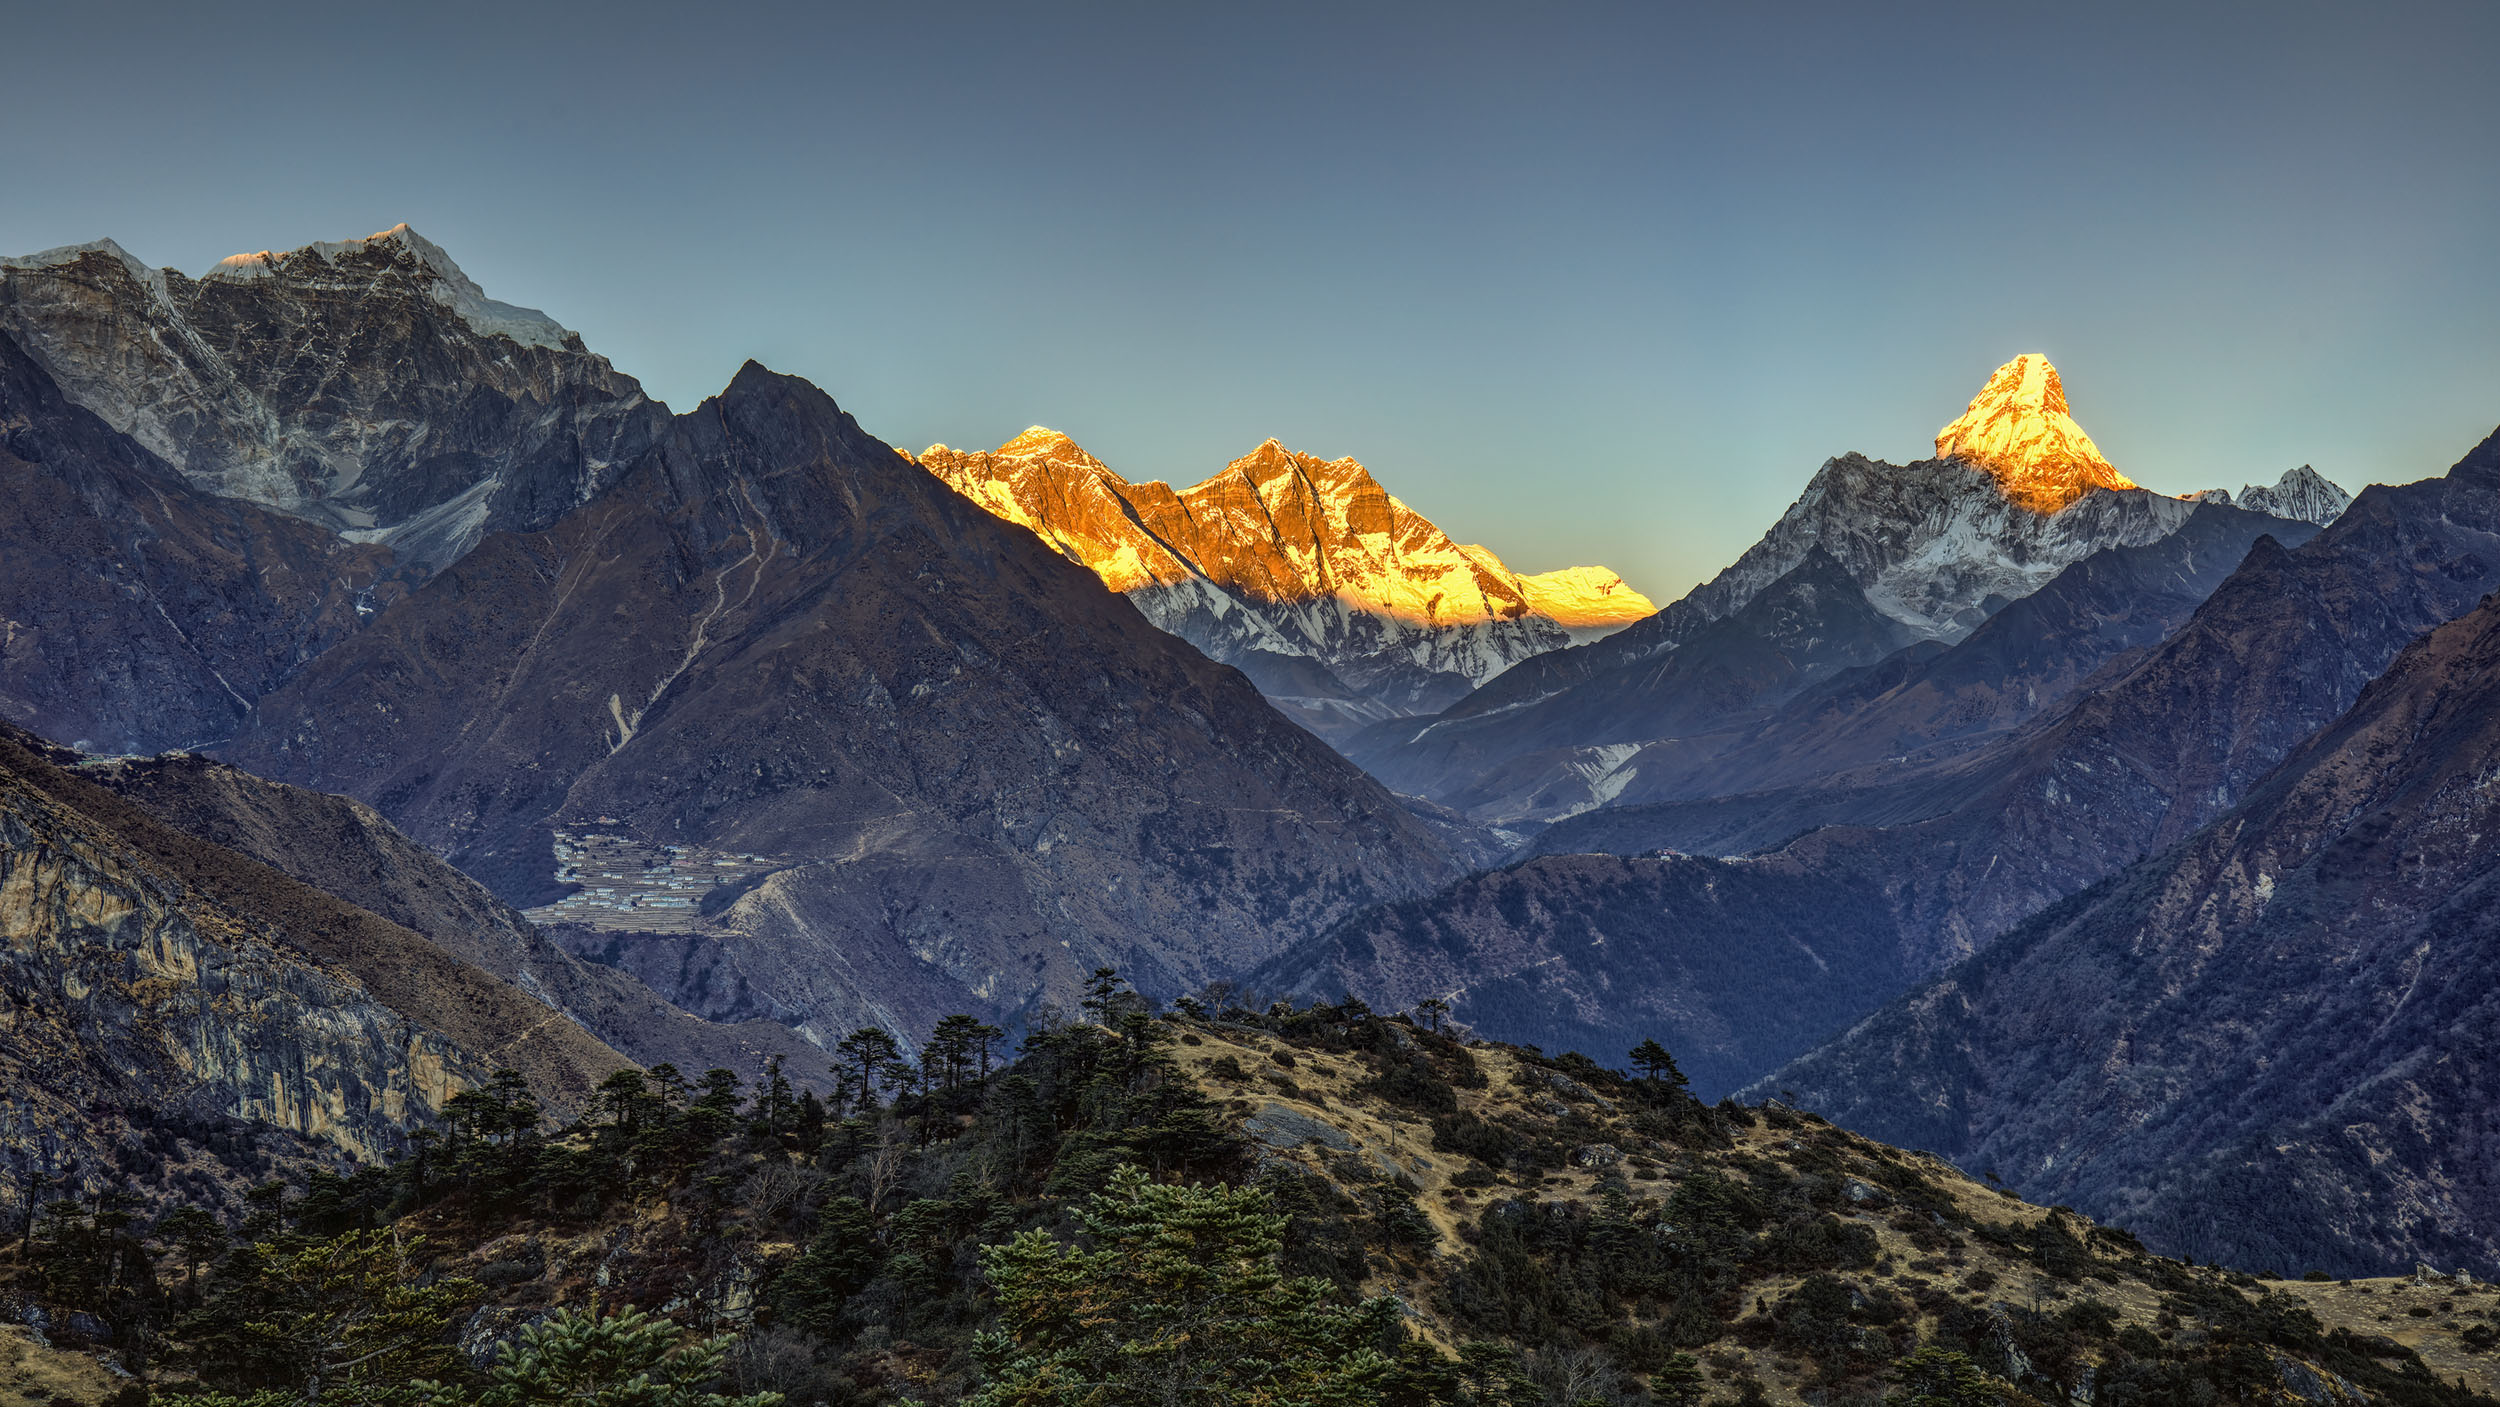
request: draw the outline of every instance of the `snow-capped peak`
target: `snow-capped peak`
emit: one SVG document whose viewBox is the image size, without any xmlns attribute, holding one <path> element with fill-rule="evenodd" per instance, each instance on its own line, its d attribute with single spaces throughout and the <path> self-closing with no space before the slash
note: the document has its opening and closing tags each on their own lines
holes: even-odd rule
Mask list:
<svg viewBox="0 0 2500 1407">
<path fill-rule="evenodd" d="M 1194 486 L 1125 479 L 1054 430 L 1034 426 L 988 454 L 930 446 L 915 462 L 996 516 L 1022 525 L 1137 603 L 1150 619 L 1220 660 L 1284 672 L 1256 677 L 1314 708 L 1313 698 L 1350 687 L 1371 698 L 1356 711 L 1363 718 L 1438 707 L 1525 656 L 1609 633 L 1654 611 L 1654 605 L 1605 567 L 1583 567 L 1522 577 L 1483 547 L 1461 546 L 1384 489 L 1358 461 L 1299 455 L 1272 437 Z M 1298 658 L 1316 661 L 1315 672 L 1277 663 Z"/>
<path fill-rule="evenodd" d="M 1592 565 L 1568 567 L 1538 574 L 1521 575 L 1518 579 L 1533 611 L 1569 628 L 1591 632 L 1630 624 L 1655 612 L 1657 606 L 1608 568 Z"/>
<path fill-rule="evenodd" d="M 1082 453 L 1069 436 L 1048 427 L 1036 425 L 1029 427 L 1000 446 L 997 453 L 1004 455 L 1048 454 L 1073 450 Z"/>
<path fill-rule="evenodd" d="M 380 249 L 395 262 L 412 264 L 430 278 L 429 294 L 481 335 L 503 336 L 521 345 L 563 349 L 576 342 L 576 335 L 542 312 L 489 299 L 440 246 L 424 238 L 404 222 L 362 239 L 314 243 L 280 253 L 267 250 L 231 255 L 203 274 L 203 281 L 237 282 L 273 276 L 310 257 L 334 266 L 343 258 Z"/>
<path fill-rule="evenodd" d="M 1943 428 L 1935 439 L 1936 457 L 1955 459 L 1989 473 L 2010 500 L 2039 512 L 2054 514 L 2093 489 L 2132 489 L 2138 486 L 2114 469 L 2070 415 L 2059 374 L 2043 355 L 2024 354 L 1998 368 L 1963 415 Z"/>
<path fill-rule="evenodd" d="M 2321 524 L 2332 522 L 2351 503 L 2351 495 L 2306 464 L 2287 472 L 2272 486 L 2244 486 L 2236 496 L 2225 490 L 2209 490 L 2195 496 L 2202 501 L 2213 501 L 2275 516 Z"/>
</svg>

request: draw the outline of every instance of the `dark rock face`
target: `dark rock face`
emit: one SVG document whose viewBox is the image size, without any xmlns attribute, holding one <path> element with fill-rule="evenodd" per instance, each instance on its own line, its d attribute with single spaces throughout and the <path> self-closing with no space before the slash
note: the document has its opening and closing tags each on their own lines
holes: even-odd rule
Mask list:
<svg viewBox="0 0 2500 1407">
<path fill-rule="evenodd" d="M 88 763 L 78 775 L 144 809 L 151 817 L 194 838 L 248 856 L 296 880 L 421 935 L 458 960 L 501 978 L 550 1006 L 637 1064 L 671 1063 L 685 1071 L 728 1068 L 753 1081 L 771 1057 L 781 1057 L 794 1084 L 824 1087 L 822 1058 L 785 1028 L 762 1021 L 726 1026 L 700 1020 L 669 1005 L 625 973 L 575 958 L 471 879 L 410 840 L 370 808 L 351 800 L 278 784 L 198 756 L 175 755 Z"/>
<path fill-rule="evenodd" d="M 63 766 L 76 760 L 17 730 L 0 725 L 0 991 L 0 1113 L 20 1145 L 91 1154 L 116 1136 L 110 1111 L 134 1106 L 236 1117 L 276 1125 L 364 1160 L 391 1150 L 408 1124 L 430 1118 L 454 1092 L 509 1064 L 557 1114 L 573 1113 L 624 1060 L 509 984 L 454 960 L 417 935 L 299 884 L 253 861 L 171 830 Z"/>
<path fill-rule="evenodd" d="M 292 670 L 357 629 L 365 612 L 396 598 L 387 549 L 346 543 L 325 529 L 256 505 L 220 499 L 192 488 L 159 459 L 64 398 L 43 369 L 0 332 L 0 603 L 0 715 L 96 752 L 149 752 L 227 737 L 255 699 Z"/>
<path fill-rule="evenodd" d="M 1612 1062 L 1646 1038 L 1666 1041 L 1703 1098 L 1715 1099 L 1853 1019 L 1916 976 L 1904 964 L 1892 915 L 1871 895 L 1789 862 L 1728 862 L 1685 856 L 1633 858 L 1581 855 L 1547 857 L 1467 879 L 1434 895 L 1369 911 L 1256 970 L 1244 984 L 1253 992 L 1284 990 L 1322 997 L 1352 990 L 1384 1010 L 1439 996 L 1480 1035 L 1585 1051 Z"/>
<path fill-rule="evenodd" d="M 1478 820 L 1529 823 L 1575 814 L 1611 800 L 1632 775 L 1624 766 L 1651 739 L 1717 734 L 1762 714 L 1818 679 L 1883 659 L 1913 638 L 1908 628 L 1874 608 L 1837 559 L 1818 547 L 1727 618 L 1700 626 L 1677 647 L 1622 666 L 1593 681 L 1521 709 L 1387 725 L 1410 734 L 1386 755 L 1354 747 L 1353 754 L 1393 786 L 1428 791 L 1434 799 Z"/>
<path fill-rule="evenodd" d="M 77 402 L 135 439 L 201 491 L 264 505 L 395 549 L 403 567 L 426 573 L 454 561 L 488 530 L 540 528 L 593 495 L 649 446 L 668 412 L 544 314 L 490 302 L 438 248 L 403 225 L 368 239 L 231 259 L 199 280 L 143 266 L 110 242 L 0 262 L 0 322 Z"/>
<path fill-rule="evenodd" d="M 2500 597 L 2410 647 L 2352 709 L 2234 807 L 2175 847 L 2029 922 L 2000 943 L 1772 1078 L 1851 1127 L 1998 1170 L 2029 1197 L 2070 1203 L 2130 1226 L 2158 1247 L 2236 1265 L 2317 1267 L 2342 1275 L 2397 1273 L 2418 1260 L 2500 1274 L 2500 1180 L 2491 1172 L 2493 1072 L 2500 1064 L 2500 709 Z"/>
<path fill-rule="evenodd" d="M 652 844 L 698 844 L 771 857 L 777 870 L 692 935 L 576 937 L 700 1016 L 784 1019 L 819 1041 L 870 1020 L 915 1035 L 946 1010 L 1010 1011 L 1102 964 L 1164 992 L 1243 968 L 1358 908 L 1447 881 L 1456 868 L 1427 828 L 1374 783 L 1269 709 L 1244 680 L 1152 627 L 1084 570 L 966 501 L 859 428 L 816 388 L 749 366 L 723 395 L 675 422 L 654 450 L 603 495 L 542 533 L 496 536 L 266 700 L 230 755 L 251 770 L 362 799 L 516 903 L 554 895 L 551 828 L 609 824 Z"/>
</svg>

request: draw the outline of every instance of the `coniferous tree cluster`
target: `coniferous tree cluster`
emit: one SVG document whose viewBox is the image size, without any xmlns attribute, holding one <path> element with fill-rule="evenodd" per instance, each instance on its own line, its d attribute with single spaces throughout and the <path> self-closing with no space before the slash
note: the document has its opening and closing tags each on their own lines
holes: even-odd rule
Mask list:
<svg viewBox="0 0 2500 1407">
<path fill-rule="evenodd" d="M 556 1128 L 513 1072 L 458 1094 L 393 1164 L 262 1183 L 236 1206 L 152 1205 L 127 1190 L 53 1198 L 26 1221 L 4 1269 L 20 1293 L 94 1329 L 148 1380 L 124 1395 L 213 1406 L 504 1407 L 577 1400 L 668 1407 L 974 1402 L 984 1407 L 1246 1403 L 1280 1407 L 1698 1407 L 1764 1400 L 1731 1347 L 1807 1364 L 1818 1402 L 2019 1407 L 2088 1380 L 2099 1404 L 2272 1400 L 2277 1349 L 2293 1349 L 2396 1402 L 2449 1405 L 2471 1399 L 2320 1327 L 2293 1306 L 2178 1269 L 2156 1271 L 2193 1343 L 2122 1328 L 2090 1293 L 2010 1314 L 1944 1296 L 1916 1267 L 1885 1266 L 1860 1214 L 1873 1207 L 1941 1259 L 1975 1243 L 2038 1267 L 2041 1283 L 2087 1287 L 2118 1262 L 2159 1267 L 2123 1237 L 2051 1215 L 2027 1226 L 1973 1222 L 1905 1159 L 1852 1164 L 1845 1134 L 1779 1107 L 1701 1106 L 1656 1041 L 1627 1052 L 1629 1074 L 1580 1056 L 1513 1052 L 1516 1076 L 1562 1114 L 1529 1120 L 1478 1101 L 1488 1075 L 1439 1010 L 1387 1018 L 1357 1002 L 1256 1008 L 1219 986 L 1162 1015 L 1107 970 L 1094 974 L 1073 1017 L 1042 1016 L 1006 1060 L 998 1027 L 952 1015 L 912 1046 L 868 1027 L 835 1041 L 820 1081 L 655 1067 L 612 1075 L 578 1121 Z M 1460 1163 L 1447 1195 L 1470 1197 L 1453 1257 L 1402 1173 L 1348 1156 L 1321 1173 L 1261 1154 L 1174 1055 L 1222 1032 L 1254 1034 L 1273 1051 L 1262 1075 L 1229 1056 L 1204 1067 L 1215 1081 L 1321 1097 L 1295 1079 L 1339 1066 L 1351 1092 L 1429 1128 L 1434 1154 Z M 1389 1284 L 1423 1286 L 1455 1338 L 1440 1348 L 1416 1333 Z M 1560 1169 L 1599 1165 L 1595 1197 L 1547 1197 Z M 1736 1152 L 1737 1134 L 1766 1128 L 1783 1136 L 1779 1162 Z M 1633 1176 L 1610 1138 L 1656 1150 Z"/>
</svg>

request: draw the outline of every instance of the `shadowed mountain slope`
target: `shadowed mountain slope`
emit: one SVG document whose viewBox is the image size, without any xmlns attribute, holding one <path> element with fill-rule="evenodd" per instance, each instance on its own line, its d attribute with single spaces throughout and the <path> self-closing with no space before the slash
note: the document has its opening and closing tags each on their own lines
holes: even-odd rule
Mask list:
<svg viewBox="0 0 2500 1407">
<path fill-rule="evenodd" d="M 1772 1078 L 1853 1127 L 1998 1170 L 2028 1195 L 2123 1218 L 2157 1245 L 2236 1264 L 2304 1263 L 2354 1275 L 2430 1260 L 2500 1274 L 2500 1180 L 2493 1179 L 2493 1065 L 2500 1054 L 2500 698 L 2500 598 L 2408 648 L 2344 718 L 2307 745 L 2239 805 L 2174 848 L 2039 916 L 1988 950 Z"/>
<path fill-rule="evenodd" d="M 1105 964 L 1164 991 L 1244 968 L 1360 907 L 1445 883 L 1457 868 L 1423 822 L 1314 738 L 1279 717 L 1236 672 L 1209 662 L 1023 530 L 998 521 L 869 436 L 817 389 L 750 364 L 721 396 L 676 421 L 652 452 L 605 494 L 542 533 L 496 536 L 265 702 L 230 755 L 252 771 L 362 799 L 514 903 L 555 897 L 553 832 L 605 825 L 646 845 L 705 845 L 754 857 L 771 872 L 714 917 L 654 933 L 625 915 L 588 916 L 568 944 L 628 968 L 674 1003 L 715 1020 L 768 1016 L 823 1042 L 867 1021 L 916 1035 L 948 1010 L 1013 1011 Z"/>
<path fill-rule="evenodd" d="M 2043 713 L 2119 671 L 2182 625 L 2242 561 L 2260 536 L 2294 547 L 2316 534 L 2315 526 L 2220 506 L 2202 507 L 2175 533 L 2143 546 L 2105 549 L 2072 565 L 2039 590 L 2007 606 L 1956 645 L 1923 642 L 1867 667 L 1847 670 L 1799 693 L 1766 718 L 1730 717 L 1722 730 L 1646 745 L 1605 774 L 1620 808 L 1666 799 L 1704 798 L 1810 784 L 1850 788 L 1880 777 L 1886 768 L 1965 752 Z M 1607 811 L 1570 818 L 1540 833 L 1531 848 L 1540 854 L 1604 848 Z"/>
<path fill-rule="evenodd" d="M 190 487 L 162 461 L 63 397 L 48 375 L 4 332 L 0 332 L 0 603 L 0 714 L 40 733 L 104 752 L 149 752 L 226 737 L 257 698 L 293 669 L 358 628 L 365 608 L 396 596 L 387 549 L 347 543 L 319 527 L 256 505 L 221 499 Z"/>
</svg>

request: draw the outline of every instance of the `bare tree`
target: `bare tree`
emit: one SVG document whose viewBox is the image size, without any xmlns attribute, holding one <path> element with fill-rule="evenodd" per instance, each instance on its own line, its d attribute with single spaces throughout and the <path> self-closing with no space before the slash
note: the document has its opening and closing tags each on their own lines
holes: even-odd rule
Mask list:
<svg viewBox="0 0 2500 1407">
<path fill-rule="evenodd" d="M 910 1146 L 909 1132 L 901 1120 L 888 1116 L 880 1122 L 874 1147 L 870 1154 L 864 1174 L 867 1195 L 864 1200 L 871 1217 L 877 1216 L 885 1199 L 891 1195 L 900 1181 Z"/>
</svg>

